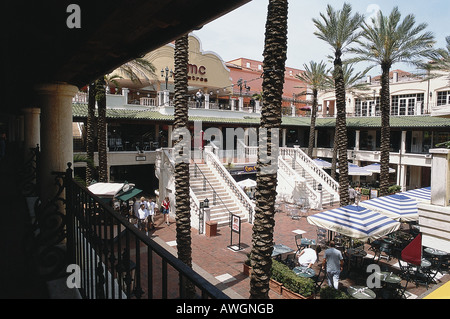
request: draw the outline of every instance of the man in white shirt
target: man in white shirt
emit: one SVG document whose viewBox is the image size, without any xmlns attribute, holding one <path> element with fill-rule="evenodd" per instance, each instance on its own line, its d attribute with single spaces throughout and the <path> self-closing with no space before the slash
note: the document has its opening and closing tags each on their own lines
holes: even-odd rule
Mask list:
<svg viewBox="0 0 450 319">
<path fill-rule="evenodd" d="M 305 267 L 312 268 L 313 264 L 316 262 L 317 258 L 317 254 L 315 250 L 309 247 L 304 249 L 298 254 L 298 261 L 300 265 L 301 266 Z"/>
<path fill-rule="evenodd" d="M 146 235 L 148 235 L 147 219 L 149 215 L 149 211 L 145 208 L 145 204 L 143 203 L 141 203 L 138 211 L 139 227 L 141 230 L 146 231 Z"/>
<path fill-rule="evenodd" d="M 151 221 L 152 226 L 151 227 L 153 230 L 155 227 L 154 219 L 155 209 L 155 205 L 156 205 L 154 201 L 150 198 L 148 205 L 149 215 L 149 222 Z"/>
</svg>

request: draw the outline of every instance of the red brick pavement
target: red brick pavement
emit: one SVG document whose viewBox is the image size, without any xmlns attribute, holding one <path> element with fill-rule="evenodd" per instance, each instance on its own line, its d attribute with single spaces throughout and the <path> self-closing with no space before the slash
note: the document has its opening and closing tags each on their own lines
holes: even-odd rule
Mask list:
<svg viewBox="0 0 450 319">
<path fill-rule="evenodd" d="M 225 284 L 244 298 L 249 298 L 249 286 L 250 282 L 249 277 L 243 274 L 243 264 L 251 248 L 252 225 L 248 223 L 243 223 L 242 227 L 240 244 L 242 249 L 236 252 L 227 247 L 231 244 L 231 231 L 229 227 L 219 227 L 217 231 L 217 236 L 212 237 L 208 237 L 204 234 L 200 235 L 196 229 L 192 229 L 192 254 L 193 262 L 215 277 L 228 274 L 233 277 Z M 295 251 L 296 247 L 293 230 L 304 230 L 303 237 L 316 239 L 316 226 L 310 225 L 304 216 L 299 219 L 292 219 L 287 212 L 277 212 L 275 216 L 274 242 L 277 244 L 283 244 L 289 246 Z M 176 225 L 172 219 L 169 227 L 163 223 L 161 215 L 157 215 L 156 220 L 157 228 L 151 232 L 150 236 L 157 236 L 166 242 L 176 241 Z M 432 291 L 433 287 L 428 289 L 424 286 L 416 287 L 411 283 L 407 291 L 419 297 Z M 349 279 L 341 280 L 341 285 L 345 287 L 356 283 Z M 449 280 L 450 275 L 446 274 L 437 285 L 441 285 Z M 387 262 L 383 259 L 380 263 L 385 263 L 388 267 L 398 260 L 391 260 Z M 272 299 L 283 298 L 281 296 L 271 291 L 270 296 Z M 236 232 L 233 235 L 233 244 L 238 244 L 238 236 Z M 310 211 L 310 215 L 319 211 Z M 320 260 L 324 252 L 318 255 Z"/>
</svg>

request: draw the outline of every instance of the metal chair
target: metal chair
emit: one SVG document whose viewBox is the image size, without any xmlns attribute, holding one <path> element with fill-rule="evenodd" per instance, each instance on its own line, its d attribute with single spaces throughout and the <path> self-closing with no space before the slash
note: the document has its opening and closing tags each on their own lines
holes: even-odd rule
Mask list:
<svg viewBox="0 0 450 319">
<path fill-rule="evenodd" d="M 390 244 L 385 242 L 381 242 L 380 245 L 380 249 L 379 247 L 380 253 L 379 258 L 387 258 L 388 262 L 391 258 L 392 254 L 392 249 Z M 381 253 L 382 252 L 383 252 L 387 255 L 386 256 L 382 256 Z"/>
<path fill-rule="evenodd" d="M 295 241 L 297 248 L 297 252 L 301 251 L 303 248 L 301 243 L 302 235 L 303 234 L 296 234 L 295 237 Z"/>
</svg>

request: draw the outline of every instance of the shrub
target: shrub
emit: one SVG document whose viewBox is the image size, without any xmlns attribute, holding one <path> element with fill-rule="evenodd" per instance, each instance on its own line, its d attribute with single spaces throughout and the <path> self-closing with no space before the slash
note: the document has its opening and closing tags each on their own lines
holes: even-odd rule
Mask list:
<svg viewBox="0 0 450 319">
<path fill-rule="evenodd" d="M 401 186 L 397 185 L 393 185 L 389 187 L 388 190 L 389 193 L 392 194 L 399 192 L 401 190 Z"/>
<path fill-rule="evenodd" d="M 291 269 L 285 265 L 273 259 L 272 264 L 272 273 L 271 278 L 276 281 L 282 283 L 284 287 L 288 289 L 305 297 L 311 296 L 314 292 L 314 283 L 312 279 L 297 276 Z"/>
<path fill-rule="evenodd" d="M 325 287 L 321 288 L 320 293 L 320 299 L 351 299 L 353 298 L 344 292 L 339 290 L 337 290 L 332 287 L 326 286 L 328 287 Z"/>
</svg>

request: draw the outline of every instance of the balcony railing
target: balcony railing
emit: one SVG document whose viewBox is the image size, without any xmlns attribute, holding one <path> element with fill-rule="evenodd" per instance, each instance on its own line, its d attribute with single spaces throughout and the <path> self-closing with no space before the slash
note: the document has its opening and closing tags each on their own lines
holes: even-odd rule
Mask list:
<svg viewBox="0 0 450 319">
<path fill-rule="evenodd" d="M 183 298 L 192 297 L 219 299 L 229 299 L 229 297 L 216 287 L 165 249 L 154 240 L 146 236 L 144 232 L 135 227 L 130 221 L 72 178 L 72 172 L 70 165 L 64 176 L 66 192 L 67 244 L 69 264 L 77 265 L 80 270 L 80 293 L 85 298 L 99 299 L 103 298 L 112 299 L 136 298 L 163 299 Z"/>
</svg>

